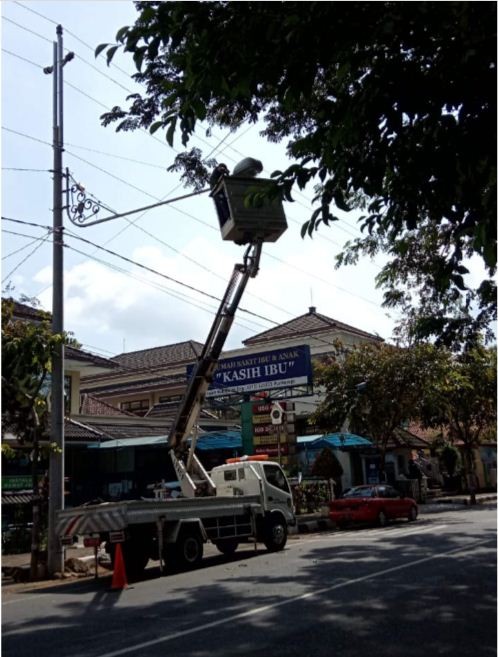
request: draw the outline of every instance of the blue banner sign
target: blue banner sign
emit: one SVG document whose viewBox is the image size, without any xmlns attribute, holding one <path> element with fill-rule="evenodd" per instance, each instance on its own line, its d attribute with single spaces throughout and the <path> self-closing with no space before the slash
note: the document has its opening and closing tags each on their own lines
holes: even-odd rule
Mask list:
<svg viewBox="0 0 498 657">
<path fill-rule="evenodd" d="M 297 386 L 312 385 L 312 372 L 310 350 L 309 345 L 302 345 L 259 353 L 253 353 L 243 356 L 219 360 L 207 397 L 218 397 L 238 393 L 248 393 Z M 195 366 L 191 365 L 187 367 L 187 380 L 191 377 Z"/>
</svg>

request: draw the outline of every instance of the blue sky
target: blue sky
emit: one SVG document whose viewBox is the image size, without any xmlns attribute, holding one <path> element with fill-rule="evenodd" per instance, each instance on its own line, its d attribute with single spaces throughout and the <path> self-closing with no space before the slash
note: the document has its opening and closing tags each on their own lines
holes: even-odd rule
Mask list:
<svg viewBox="0 0 498 657">
<path fill-rule="evenodd" d="M 131 58 L 118 53 L 109 69 L 102 56 L 95 60 L 94 48 L 101 43 L 112 42 L 119 27 L 135 22 L 136 12 L 132 3 L 119 1 L 55 2 L 18 2 L 2 1 L 2 217 L 36 223 L 39 227 L 2 220 L 2 288 L 11 283 L 15 298 L 23 294 L 37 297 L 45 309 L 52 309 L 52 248 L 47 228 L 52 223 L 52 76 L 43 74 L 42 68 L 51 64 L 57 23 L 64 27 L 64 48 L 75 52 L 75 58 L 64 67 L 64 164 L 85 189 L 118 213 L 184 193 L 177 174 L 165 171 L 177 154 L 166 143 L 163 134 L 148 135 L 145 131 L 116 134 L 113 127 L 103 128 L 98 117 L 108 108 L 124 104 L 127 93 L 138 90 L 130 76 L 134 71 Z M 244 248 L 221 240 L 211 199 L 207 195 L 93 227 L 77 228 L 65 216 L 65 326 L 89 350 L 108 355 L 194 339 L 203 342 L 207 334 L 217 305 L 201 291 L 221 298 L 235 262 L 241 259 Z M 381 307 L 382 294 L 373 285 L 380 263 L 362 262 L 358 266 L 334 270 L 334 258 L 345 241 L 360 234 L 354 216 L 340 214 L 342 221 L 304 241 L 300 236 L 300 226 L 311 214 L 312 189 L 285 204 L 289 228 L 277 243 L 264 246 L 259 276 L 250 282 L 240 307 L 260 316 L 239 312 L 226 346 L 240 348 L 242 340 L 306 312 L 311 304 L 325 315 L 389 339 L 394 323 Z M 202 128 L 192 143 L 232 167 L 245 156 L 257 157 L 264 163 L 266 175 L 287 165 L 284 144 L 270 145 L 259 136 L 260 127 L 246 125 L 232 135 L 215 128 L 209 137 Z M 117 256 L 143 264 L 165 276 L 149 273 Z M 116 253 L 115 257 L 81 241 L 78 236 Z M 169 280 L 166 276 L 201 290 L 195 292 Z M 182 150 L 177 138 L 174 147 Z"/>
</svg>

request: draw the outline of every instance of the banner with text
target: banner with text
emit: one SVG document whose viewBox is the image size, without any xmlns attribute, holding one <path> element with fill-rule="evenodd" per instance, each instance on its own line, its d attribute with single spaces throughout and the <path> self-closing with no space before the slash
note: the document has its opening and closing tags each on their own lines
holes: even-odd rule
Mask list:
<svg viewBox="0 0 498 657">
<path fill-rule="evenodd" d="M 292 347 L 220 360 L 214 374 L 213 380 L 206 397 L 218 397 L 238 393 L 246 393 L 305 385 L 312 385 L 312 372 L 310 350 L 308 345 Z M 187 379 L 192 376 L 195 366 L 187 366 Z"/>
</svg>

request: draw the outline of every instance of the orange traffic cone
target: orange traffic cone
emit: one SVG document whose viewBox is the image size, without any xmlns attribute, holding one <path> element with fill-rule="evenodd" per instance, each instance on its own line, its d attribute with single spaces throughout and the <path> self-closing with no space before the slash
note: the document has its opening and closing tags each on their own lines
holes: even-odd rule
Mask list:
<svg viewBox="0 0 498 657">
<path fill-rule="evenodd" d="M 122 551 L 121 544 L 117 542 L 115 551 L 114 566 L 111 590 L 122 589 L 127 588 L 128 584 L 126 574 L 124 561 Z"/>
</svg>

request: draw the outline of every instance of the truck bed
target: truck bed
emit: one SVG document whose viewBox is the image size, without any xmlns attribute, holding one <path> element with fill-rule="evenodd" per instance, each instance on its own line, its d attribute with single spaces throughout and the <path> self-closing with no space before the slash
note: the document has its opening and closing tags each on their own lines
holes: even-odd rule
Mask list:
<svg viewBox="0 0 498 657">
<path fill-rule="evenodd" d="M 123 530 L 130 525 L 146 523 L 155 523 L 160 517 L 165 521 L 172 521 L 185 519 L 221 517 L 231 515 L 240 515 L 249 511 L 257 514 L 263 512 L 260 495 L 245 495 L 247 496 L 185 498 L 164 500 L 146 499 L 104 503 L 75 507 L 63 510 L 58 513 L 56 530 L 59 537 L 67 537 L 79 534 L 84 534 Z"/>
</svg>

